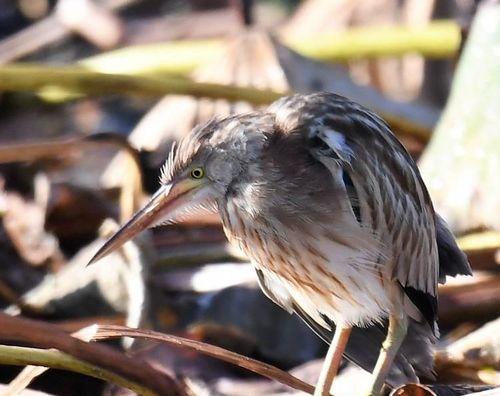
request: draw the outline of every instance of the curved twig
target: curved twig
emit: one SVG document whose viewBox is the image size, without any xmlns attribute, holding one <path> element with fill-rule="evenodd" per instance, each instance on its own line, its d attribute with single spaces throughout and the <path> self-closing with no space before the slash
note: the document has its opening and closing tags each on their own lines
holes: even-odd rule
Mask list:
<svg viewBox="0 0 500 396">
<path fill-rule="evenodd" d="M 288 373 L 273 366 L 219 347 L 201 342 L 180 337 L 148 330 L 134 329 L 123 326 L 111 325 L 97 325 L 93 337 L 94 340 L 125 337 L 139 338 L 158 341 L 191 349 L 206 355 L 235 365 L 271 379 L 298 390 L 300 390 L 309 394 L 313 394 L 314 390 L 313 386 L 304 382 Z"/>
</svg>

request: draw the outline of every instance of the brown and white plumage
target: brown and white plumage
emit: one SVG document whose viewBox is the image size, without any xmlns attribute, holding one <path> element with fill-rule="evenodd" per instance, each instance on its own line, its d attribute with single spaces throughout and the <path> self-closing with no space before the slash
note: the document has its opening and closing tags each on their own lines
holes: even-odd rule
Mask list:
<svg viewBox="0 0 500 396">
<path fill-rule="evenodd" d="M 351 341 L 347 343 L 346 356 L 367 370 L 375 369 L 377 381 L 385 380 L 394 386 L 406 381 L 418 381 L 418 375 L 432 376 L 431 345 L 438 334 L 436 305 L 437 285 L 446 275 L 470 274 L 470 267 L 445 224 L 434 212 L 431 201 L 415 163 L 384 122 L 372 112 L 342 97 L 328 93 L 296 95 L 278 100 L 265 111 L 214 120 L 197 128 L 178 145 L 167 163 L 162 188 L 143 212 L 136 215 L 124 228 L 138 230 L 163 219 L 170 220 L 194 205 L 217 205 L 228 239 L 242 248 L 256 267 L 261 287 L 266 295 L 289 312 L 297 313 L 328 342 L 335 325 L 345 334 L 333 340 L 343 348 L 353 326 Z M 389 338 L 399 342 L 387 347 L 391 356 L 376 357 L 386 335 L 389 321 Z M 193 180 L 193 169 L 203 169 L 203 180 Z M 109 245 L 115 248 L 124 238 L 119 235 Z M 326 378 L 323 387 L 323 395 L 331 379 Z M 372 391 L 378 393 L 381 384 L 377 383 Z M 188 183 L 189 187 L 178 188 L 179 183 Z M 108 245 L 97 256 L 110 251 Z M 190 207 L 185 191 L 189 191 Z"/>
<path fill-rule="evenodd" d="M 391 310 L 402 310 L 413 319 L 412 327 L 422 327 L 411 331 L 409 337 L 422 338 L 419 350 L 402 360 L 405 374 L 394 379 L 393 384 L 417 379 L 416 373 L 431 376 L 432 364 L 430 344 L 437 335 L 436 296 L 439 273 L 439 259 L 435 222 L 440 221 L 440 232 L 448 232 L 442 220 L 436 220 L 431 201 L 413 160 L 379 117 L 358 105 L 332 94 L 286 97 L 272 105 L 268 111 L 272 116 L 272 133 L 262 130 L 256 132 L 267 136 L 257 169 L 265 169 L 265 181 L 253 180 L 238 189 L 237 193 L 219 206 L 229 238 L 236 241 L 252 259 L 258 269 L 261 286 L 268 296 L 288 311 L 293 311 L 313 322 L 316 330 L 324 334 L 332 322 L 344 321 L 357 326 L 376 326 L 364 332 L 377 334 L 378 344 L 384 340 L 379 329 Z M 470 273 L 466 260 L 456 247 L 456 266 L 461 266 L 461 273 Z M 262 199 L 266 204 L 256 202 L 255 194 Z M 280 178 L 286 178 L 287 184 L 280 186 Z M 288 201 L 292 196 L 296 201 L 291 207 Z M 287 259 L 282 260 L 283 252 L 288 252 Z M 255 241 L 263 247 L 255 248 Z M 426 329 L 426 320 L 431 327 Z"/>
</svg>

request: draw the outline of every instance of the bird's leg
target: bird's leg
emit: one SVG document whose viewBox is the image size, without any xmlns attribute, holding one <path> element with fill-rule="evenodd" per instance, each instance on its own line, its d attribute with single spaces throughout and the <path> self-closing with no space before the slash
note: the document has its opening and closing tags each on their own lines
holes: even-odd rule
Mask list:
<svg viewBox="0 0 500 396">
<path fill-rule="evenodd" d="M 331 387 L 341 362 L 342 356 L 349 338 L 351 331 L 351 327 L 337 325 L 335 330 L 333 339 L 330 345 L 321 370 L 320 376 L 315 389 L 314 396 L 329 396 Z"/>
<path fill-rule="evenodd" d="M 397 354 L 399 349 L 405 338 L 408 327 L 408 319 L 405 314 L 399 315 L 395 315 L 391 314 L 389 317 L 389 323 L 387 336 L 383 343 L 378 359 L 372 374 L 373 376 L 373 381 L 368 396 L 379 396 L 394 359 Z"/>
</svg>

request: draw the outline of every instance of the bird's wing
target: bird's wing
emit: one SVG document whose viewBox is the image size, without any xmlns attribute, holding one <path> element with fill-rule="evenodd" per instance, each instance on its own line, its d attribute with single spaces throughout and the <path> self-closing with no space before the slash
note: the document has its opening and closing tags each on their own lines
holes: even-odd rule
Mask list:
<svg viewBox="0 0 500 396">
<path fill-rule="evenodd" d="M 334 94 L 322 93 L 305 96 L 297 95 L 278 101 L 268 110 L 275 114 L 277 124 L 281 129 L 303 133 L 312 156 L 325 164 L 332 174 L 338 174 L 338 166 L 342 169 L 343 177 L 354 214 L 363 225 L 369 227 L 387 249 L 392 276 L 405 288 L 410 288 L 416 291 L 410 299 L 422 312 L 430 308 L 429 317 L 423 312 L 428 320 L 435 316 L 432 301 L 426 301 L 427 296 L 432 300 L 436 297 L 439 265 L 436 241 L 435 216 L 430 198 L 414 161 L 381 118 L 360 105 Z"/>
</svg>

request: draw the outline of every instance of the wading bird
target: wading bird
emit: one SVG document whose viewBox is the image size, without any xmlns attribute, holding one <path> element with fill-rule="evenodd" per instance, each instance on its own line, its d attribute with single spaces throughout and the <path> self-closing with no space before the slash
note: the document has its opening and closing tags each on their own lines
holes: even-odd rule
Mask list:
<svg viewBox="0 0 500 396">
<path fill-rule="evenodd" d="M 380 117 L 358 104 L 331 93 L 283 97 L 264 111 L 216 119 L 197 127 L 172 150 L 163 170 L 160 187 L 146 206 L 132 217 L 97 253 L 92 262 L 111 252 L 145 228 L 178 219 L 187 212 L 200 208 L 218 209 L 228 240 L 242 249 L 255 266 L 261 288 L 268 297 L 287 311 L 296 313 L 320 336 L 330 344 L 314 395 L 328 395 L 343 355 L 374 375 L 368 394 L 378 396 L 385 382 L 392 387 L 432 376 L 432 347 L 438 335 L 437 320 L 437 284 L 445 280 L 446 275 L 471 274 L 470 266 L 443 220 L 434 212 L 431 200 L 414 161 Z"/>
</svg>

